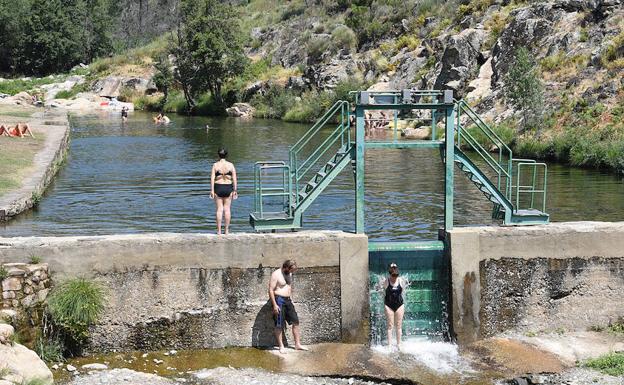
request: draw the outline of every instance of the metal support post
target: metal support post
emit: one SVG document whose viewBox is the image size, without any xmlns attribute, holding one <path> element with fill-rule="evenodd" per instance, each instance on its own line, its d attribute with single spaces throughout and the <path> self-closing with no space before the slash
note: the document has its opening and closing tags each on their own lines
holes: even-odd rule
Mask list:
<svg viewBox="0 0 624 385">
<path fill-rule="evenodd" d="M 445 110 L 445 190 L 445 215 L 444 226 L 446 231 L 453 229 L 453 197 L 454 187 L 453 183 L 454 173 L 454 126 L 455 122 L 454 115 L 454 110 L 453 106 L 447 106 Z"/>
<path fill-rule="evenodd" d="M 365 163 L 364 159 L 365 153 L 365 109 L 359 105 L 356 108 L 356 144 L 355 159 L 356 163 L 355 174 L 355 204 L 356 212 L 355 216 L 356 224 L 355 229 L 356 233 L 361 234 L 365 232 L 364 201 L 364 191 Z"/>
</svg>

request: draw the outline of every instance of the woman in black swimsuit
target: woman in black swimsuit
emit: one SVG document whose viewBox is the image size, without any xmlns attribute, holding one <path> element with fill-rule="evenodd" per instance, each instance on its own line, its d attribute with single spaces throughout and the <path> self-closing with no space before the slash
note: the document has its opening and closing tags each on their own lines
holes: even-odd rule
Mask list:
<svg viewBox="0 0 624 385">
<path fill-rule="evenodd" d="M 405 310 L 404 301 L 404 294 L 408 284 L 407 280 L 399 276 L 399 270 L 396 263 L 391 263 L 389 267 L 389 276 L 383 281 L 383 287 L 385 291 L 384 305 L 387 322 L 388 345 L 392 346 L 391 342 L 394 328 L 396 329 L 396 338 L 397 348 L 400 349 L 402 330 L 402 322 Z"/>
<path fill-rule="evenodd" d="M 227 152 L 226 148 L 220 148 L 218 151 L 219 160 L 213 164 L 211 175 L 211 190 L 210 197 L 215 200 L 216 208 L 217 234 L 221 235 L 221 225 L 223 216 L 225 216 L 225 234 L 229 234 L 229 228 L 231 217 L 231 203 L 233 199 L 237 199 L 237 177 L 234 165 L 226 160 Z"/>
</svg>

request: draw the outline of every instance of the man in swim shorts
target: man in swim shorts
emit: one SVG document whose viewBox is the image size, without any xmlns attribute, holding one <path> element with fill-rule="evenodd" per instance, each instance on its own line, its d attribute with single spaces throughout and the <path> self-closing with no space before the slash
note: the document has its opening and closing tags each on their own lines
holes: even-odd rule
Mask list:
<svg viewBox="0 0 624 385">
<path fill-rule="evenodd" d="M 299 320 L 292 299 L 293 274 L 297 269 L 296 261 L 291 260 L 286 260 L 283 264 L 281 268 L 274 271 L 271 276 L 269 284 L 269 295 L 273 308 L 273 312 L 275 323 L 274 333 L 277 340 L 280 353 L 285 353 L 282 334 L 287 322 L 291 326 L 296 350 L 309 350 L 302 346 L 300 342 Z"/>
</svg>

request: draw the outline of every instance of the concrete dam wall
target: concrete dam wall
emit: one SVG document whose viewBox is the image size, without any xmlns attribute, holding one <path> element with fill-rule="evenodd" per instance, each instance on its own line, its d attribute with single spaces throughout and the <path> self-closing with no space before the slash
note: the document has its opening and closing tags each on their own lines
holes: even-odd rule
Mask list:
<svg viewBox="0 0 624 385">
<path fill-rule="evenodd" d="M 457 228 L 447 233 L 450 246 L 452 278 L 452 320 L 453 328 L 460 342 L 467 342 L 511 330 L 523 332 L 582 330 L 615 322 L 624 315 L 624 223 L 584 222 L 569 222 L 530 227 L 485 227 Z"/>
<path fill-rule="evenodd" d="M 0 263 L 27 262 L 32 255 L 40 256 L 49 265 L 53 281 L 58 282 L 67 277 L 82 276 L 95 279 L 107 287 L 107 305 L 102 319 L 93 329 L 90 350 L 97 351 L 174 348 L 208 348 L 230 346 L 270 346 L 274 345 L 272 311 L 268 298 L 269 275 L 287 259 L 295 259 L 300 267 L 295 274 L 293 299 L 301 321 L 302 343 L 341 341 L 368 343 L 369 302 L 368 277 L 368 244 L 366 236 L 335 232 L 302 232 L 289 234 L 239 234 L 224 236 L 201 234 L 149 234 L 84 237 L 0 238 Z"/>
</svg>

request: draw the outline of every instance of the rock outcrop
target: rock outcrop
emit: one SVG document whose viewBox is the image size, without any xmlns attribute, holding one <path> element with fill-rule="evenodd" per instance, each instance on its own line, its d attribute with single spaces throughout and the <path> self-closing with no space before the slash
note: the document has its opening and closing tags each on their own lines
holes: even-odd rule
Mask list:
<svg viewBox="0 0 624 385">
<path fill-rule="evenodd" d="M 42 360 L 38 357 L 36 353 L 17 343 L 12 343 L 14 332 L 12 325 L 0 324 L 0 381 L 7 381 L 10 383 L 22 384 L 30 381 L 39 380 L 43 385 L 53 384 L 53 378 L 51 372 Z"/>
<path fill-rule="evenodd" d="M 250 104 L 246 103 L 235 103 L 232 107 L 226 109 L 226 113 L 231 117 L 252 118 L 254 114 L 255 110 Z"/>
</svg>

